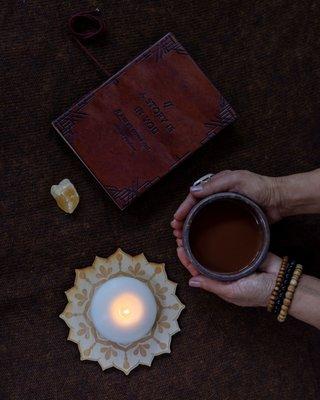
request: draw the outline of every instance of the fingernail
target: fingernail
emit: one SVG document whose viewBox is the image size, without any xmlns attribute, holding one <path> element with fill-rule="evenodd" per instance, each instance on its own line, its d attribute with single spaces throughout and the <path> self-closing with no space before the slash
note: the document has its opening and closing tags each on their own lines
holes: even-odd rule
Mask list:
<svg viewBox="0 0 320 400">
<path fill-rule="evenodd" d="M 189 280 L 189 286 L 194 287 L 200 287 L 200 281 L 198 279 L 194 278 L 193 278 Z"/>
<path fill-rule="evenodd" d="M 202 184 L 198 184 L 200 185 L 192 186 L 190 187 L 190 191 L 193 192 L 199 192 L 203 190 Z"/>
</svg>

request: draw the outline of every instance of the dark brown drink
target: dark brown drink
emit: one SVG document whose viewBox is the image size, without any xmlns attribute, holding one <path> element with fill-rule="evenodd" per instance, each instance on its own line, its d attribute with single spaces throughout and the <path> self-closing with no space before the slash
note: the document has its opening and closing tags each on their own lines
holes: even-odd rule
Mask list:
<svg viewBox="0 0 320 400">
<path fill-rule="evenodd" d="M 190 226 L 189 237 L 189 242 L 191 251 L 195 259 L 205 268 L 218 273 L 232 273 L 240 271 L 249 266 L 261 250 L 263 243 L 263 232 L 255 215 L 250 207 L 245 203 L 239 200 L 226 198 L 218 200 L 208 204 L 200 210 L 194 217 Z"/>
</svg>

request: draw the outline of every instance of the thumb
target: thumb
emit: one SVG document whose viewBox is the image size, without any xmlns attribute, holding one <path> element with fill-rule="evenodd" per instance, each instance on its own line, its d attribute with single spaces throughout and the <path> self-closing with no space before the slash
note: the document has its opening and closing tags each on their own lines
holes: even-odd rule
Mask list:
<svg viewBox="0 0 320 400">
<path fill-rule="evenodd" d="M 203 198 L 215 193 L 232 190 L 239 181 L 240 177 L 237 171 L 223 171 L 213 176 L 209 181 L 195 186 L 191 186 L 190 191 L 195 198 Z"/>
<path fill-rule="evenodd" d="M 189 281 L 189 286 L 194 287 L 198 287 L 210 292 L 211 292 L 219 296 L 219 297 L 228 298 L 232 297 L 233 290 L 232 283 L 233 282 L 223 282 L 214 280 L 206 277 L 202 275 L 192 277 Z"/>
</svg>

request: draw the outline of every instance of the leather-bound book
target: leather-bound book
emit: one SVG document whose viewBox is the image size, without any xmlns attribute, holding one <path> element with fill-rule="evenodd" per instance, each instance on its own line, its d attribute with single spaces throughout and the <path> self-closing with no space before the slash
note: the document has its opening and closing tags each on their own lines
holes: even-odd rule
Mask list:
<svg viewBox="0 0 320 400">
<path fill-rule="evenodd" d="M 235 114 L 232 108 L 203 73 L 182 45 L 169 33 L 97 88 L 89 93 L 53 122 L 53 126 L 84 164 L 120 209 L 124 209 L 139 195 L 149 188 L 163 176 L 235 119 Z"/>
</svg>

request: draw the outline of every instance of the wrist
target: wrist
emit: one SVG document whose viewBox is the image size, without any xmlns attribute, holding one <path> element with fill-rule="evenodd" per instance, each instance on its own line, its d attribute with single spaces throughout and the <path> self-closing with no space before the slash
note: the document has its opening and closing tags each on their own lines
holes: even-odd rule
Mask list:
<svg viewBox="0 0 320 400">
<path fill-rule="evenodd" d="M 280 177 L 272 178 L 273 182 L 275 203 L 281 218 L 298 214 L 319 213 L 320 211 L 320 169 L 311 172 Z"/>
<path fill-rule="evenodd" d="M 270 296 L 271 296 L 275 287 L 278 275 L 282 262 L 282 258 L 279 257 L 269 252 L 266 262 L 265 270 L 266 269 L 269 271 L 263 274 L 265 282 L 264 283 L 264 289 L 263 294 L 264 292 L 263 301 L 261 305 L 261 306 L 266 307 L 268 306 L 270 300 Z"/>
<path fill-rule="evenodd" d="M 263 294 L 261 297 L 261 301 L 259 305 L 261 307 L 267 307 L 268 303 L 276 282 L 276 275 L 267 273 L 265 274 L 264 275 L 264 281 L 265 279 L 264 286 L 264 291 L 262 292 Z"/>
<path fill-rule="evenodd" d="M 316 278 L 303 274 L 296 289 L 291 305 L 289 309 L 289 314 L 294 317 L 316 327 L 316 328 L 320 329 L 320 316 L 319 312 L 320 306 L 320 280 Z"/>
<path fill-rule="evenodd" d="M 275 202 L 275 206 L 279 213 L 281 218 L 291 215 L 289 214 L 294 211 L 291 209 L 293 208 L 292 201 L 292 197 L 290 194 L 292 191 L 292 184 L 290 181 L 290 177 L 284 176 L 276 177 L 272 178 L 273 182 Z"/>
</svg>

